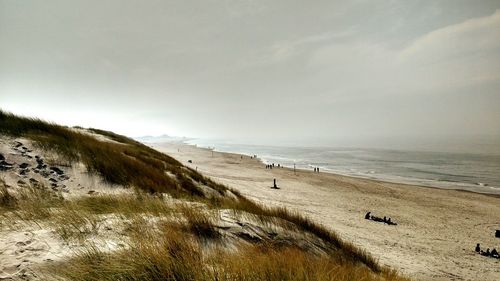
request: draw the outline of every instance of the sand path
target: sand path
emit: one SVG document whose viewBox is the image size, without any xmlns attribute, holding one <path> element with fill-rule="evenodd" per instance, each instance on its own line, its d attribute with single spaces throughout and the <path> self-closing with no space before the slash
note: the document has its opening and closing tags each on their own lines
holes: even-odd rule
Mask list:
<svg viewBox="0 0 500 281">
<path fill-rule="evenodd" d="M 331 174 L 299 171 L 295 174 L 292 169 L 277 169 L 267 170 L 260 161 L 235 154 L 215 152 L 182 144 L 156 144 L 152 147 L 171 155 L 187 165 L 218 181 L 238 190 L 248 197 L 265 204 L 275 206 L 282 206 L 299 211 L 334 230 L 344 238 L 367 250 L 379 259 L 380 263 L 391 267 L 419 280 L 500 280 L 500 260 L 481 256 L 472 251 L 478 242 L 484 247 L 500 249 L 500 239 L 494 237 L 494 229 L 500 229 L 500 198 L 472 193 L 374 181 Z M 364 215 L 369 210 L 374 215 L 390 217 L 400 225 L 396 226 L 365 220 Z M 277 179 L 280 190 L 271 189 L 273 177 Z"/>
</svg>

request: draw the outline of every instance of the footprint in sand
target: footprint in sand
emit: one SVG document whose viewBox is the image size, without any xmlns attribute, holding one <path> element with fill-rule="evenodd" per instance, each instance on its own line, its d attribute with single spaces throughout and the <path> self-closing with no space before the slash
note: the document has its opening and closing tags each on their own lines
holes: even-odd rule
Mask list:
<svg viewBox="0 0 500 281">
<path fill-rule="evenodd" d="M 35 238 L 34 234 L 30 232 L 25 232 L 22 234 L 11 233 L 11 235 L 7 235 L 6 239 L 0 243 L 6 246 L 0 249 L 0 258 L 3 262 L 0 266 L 0 280 L 13 280 L 20 277 L 26 279 L 31 273 L 30 266 L 35 262 L 34 259 L 39 259 L 39 256 L 47 253 L 50 249 L 48 244 Z"/>
</svg>

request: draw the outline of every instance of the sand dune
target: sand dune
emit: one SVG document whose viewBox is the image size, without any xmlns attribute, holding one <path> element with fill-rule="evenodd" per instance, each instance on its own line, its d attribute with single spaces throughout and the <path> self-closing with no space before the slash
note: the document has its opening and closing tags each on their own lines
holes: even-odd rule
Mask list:
<svg viewBox="0 0 500 281">
<path fill-rule="evenodd" d="M 274 206 L 284 206 L 301 212 L 336 231 L 343 237 L 367 250 L 380 260 L 381 264 L 387 265 L 419 280 L 500 280 L 500 260 L 481 256 L 472 251 L 477 242 L 485 247 L 500 249 L 500 239 L 494 237 L 494 229 L 500 229 L 500 198 L 491 196 L 452 190 L 446 190 L 368 180 L 330 174 L 299 171 L 295 174 L 291 169 L 277 169 L 267 170 L 260 161 L 235 154 L 212 152 L 208 150 L 182 144 L 156 144 L 152 146 L 175 157 L 185 164 L 220 182 L 238 190 L 256 201 Z M 368 210 L 374 215 L 390 217 L 400 225 L 392 226 L 363 219 Z M 281 189 L 271 189 L 275 177 Z"/>
</svg>

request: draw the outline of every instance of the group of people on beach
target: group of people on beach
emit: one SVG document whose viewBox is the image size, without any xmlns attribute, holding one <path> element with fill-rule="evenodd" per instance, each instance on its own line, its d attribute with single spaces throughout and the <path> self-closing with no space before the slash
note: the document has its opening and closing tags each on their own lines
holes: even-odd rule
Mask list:
<svg viewBox="0 0 500 281">
<path fill-rule="evenodd" d="M 318 172 L 319 174 L 319 167 L 314 167 L 314 172 Z"/>
<path fill-rule="evenodd" d="M 482 250 L 479 243 L 478 242 L 475 248 L 475 251 L 481 255 L 484 256 L 500 259 L 500 256 L 497 250 L 494 248 L 490 252 L 490 250 L 488 247 L 486 251 L 484 251 Z"/>
<path fill-rule="evenodd" d="M 390 219 L 392 218 L 388 218 L 385 216 L 382 218 L 376 216 L 372 216 L 370 211 L 365 214 L 365 219 L 370 220 L 376 221 L 377 222 L 381 222 L 385 223 L 389 225 L 396 225 L 398 224 L 394 222 Z"/>
<path fill-rule="evenodd" d="M 266 169 L 272 169 L 276 166 L 275 165 L 273 162 L 272 164 L 268 164 L 266 165 Z M 276 167 L 279 168 L 283 168 L 283 166 L 279 164 L 278 163 Z"/>
</svg>

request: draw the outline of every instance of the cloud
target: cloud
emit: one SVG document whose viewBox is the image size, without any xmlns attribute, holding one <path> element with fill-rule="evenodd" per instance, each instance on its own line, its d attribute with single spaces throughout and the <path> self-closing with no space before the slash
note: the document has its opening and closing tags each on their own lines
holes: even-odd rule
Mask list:
<svg viewBox="0 0 500 281">
<path fill-rule="evenodd" d="M 461 23 L 448 26 L 435 30 L 420 37 L 413 41 L 408 47 L 401 51 L 399 58 L 402 62 L 413 60 L 420 60 L 421 63 L 434 63 L 445 60 L 474 55 L 494 50 L 500 48 L 500 10 L 496 10 L 496 12 L 489 16 L 471 19 L 465 21 Z"/>
<path fill-rule="evenodd" d="M 358 38 L 354 37 L 341 41 L 334 40 L 319 46 L 312 52 L 307 65 L 316 76 L 317 84 L 326 84 L 330 90 L 325 99 L 339 98 L 354 99 L 395 95 L 439 95 L 473 86 L 478 86 L 500 82 L 500 23 L 500 9 L 491 15 L 467 20 L 460 23 L 439 28 L 415 39 L 402 49 L 395 49 L 390 46 L 389 40 L 376 41 L 368 38 Z"/>
</svg>

